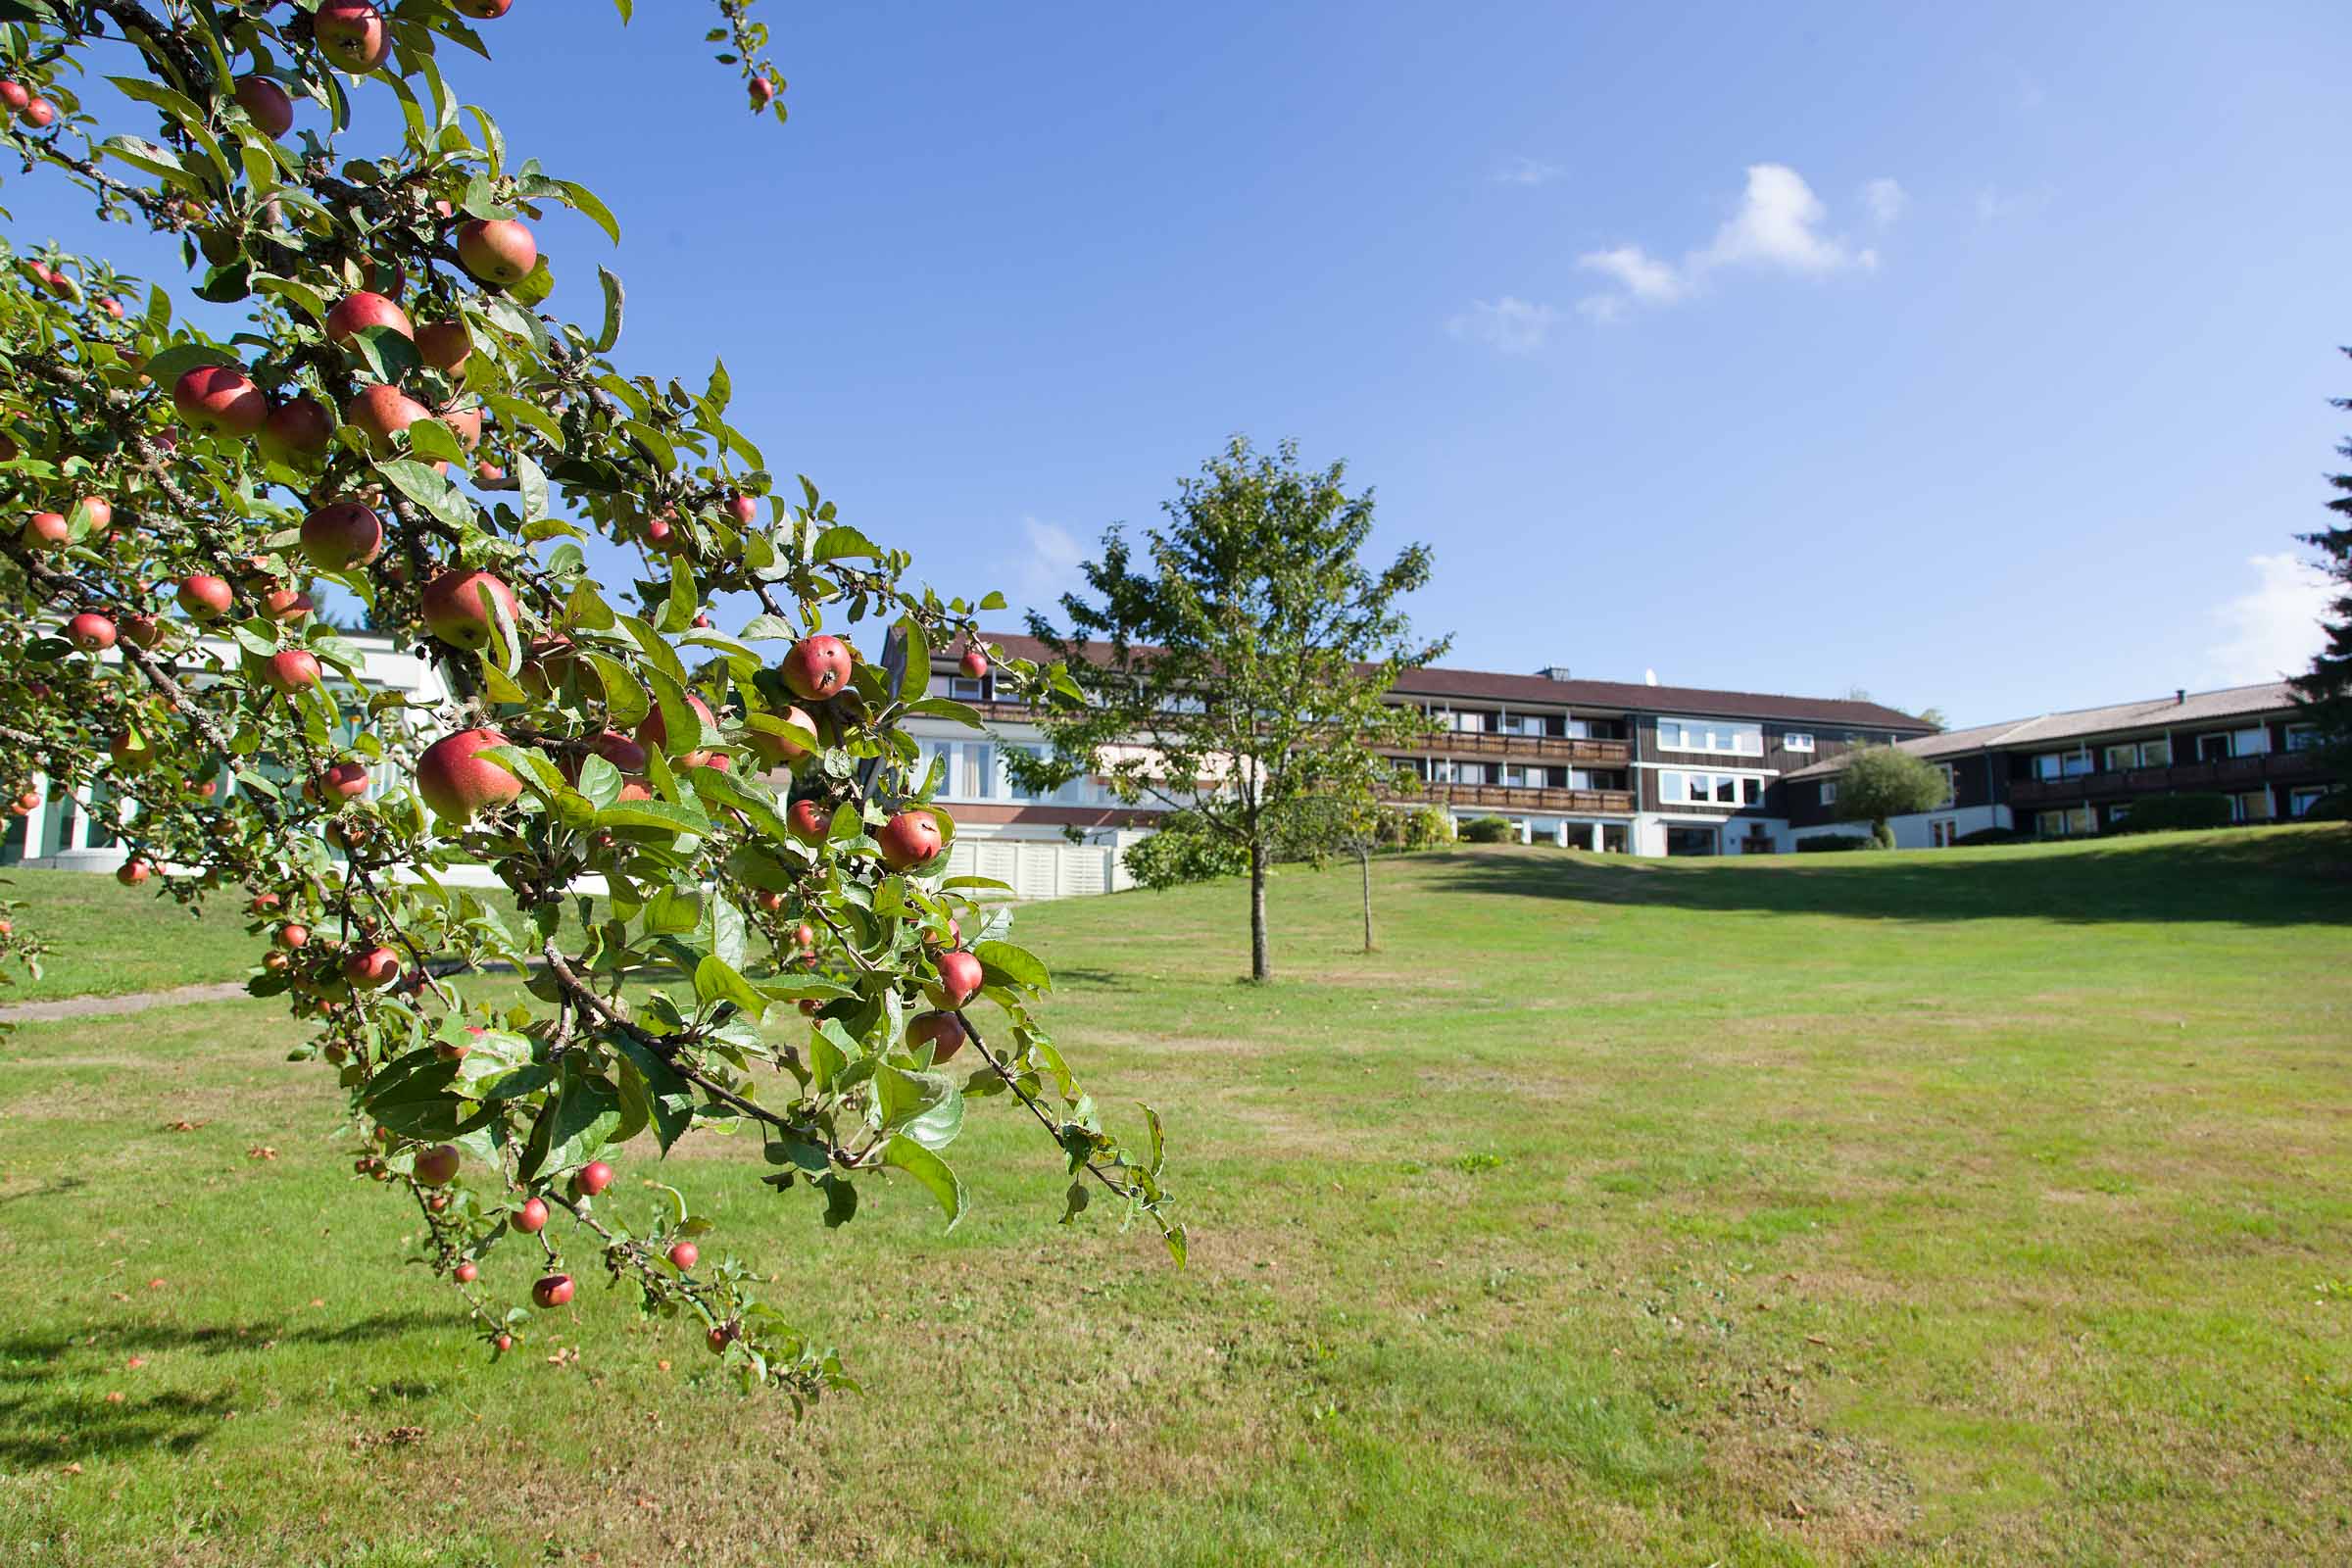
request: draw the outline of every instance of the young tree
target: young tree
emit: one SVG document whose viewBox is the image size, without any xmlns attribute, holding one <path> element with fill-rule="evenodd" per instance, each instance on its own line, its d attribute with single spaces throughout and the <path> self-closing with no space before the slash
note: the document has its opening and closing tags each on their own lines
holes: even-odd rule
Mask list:
<svg viewBox="0 0 2352 1568">
<path fill-rule="evenodd" d="M 2337 776 L 2337 791 L 2352 790 L 2352 471 L 2328 476 L 2336 496 L 2326 504 L 2338 519 L 2325 530 L 2298 536 L 2321 553 L 2321 564 L 2335 587 L 2326 612 L 2324 644 L 2307 670 L 2291 682 L 2304 713 L 2321 726 L 2323 753 Z M 2337 455 L 2352 460 L 2352 440 L 2337 445 Z M 2352 399 L 2335 399 L 2331 406 L 2352 411 Z"/>
<path fill-rule="evenodd" d="M 1948 784 L 1942 771 L 1916 756 L 1893 746 L 1863 746 L 1848 754 L 1837 778 L 1837 814 L 1841 820 L 1870 822 L 1874 841 L 1882 848 L 1891 848 L 1893 842 L 1888 823 L 1889 817 L 1936 809 L 1945 802 Z"/>
<path fill-rule="evenodd" d="M 1280 827 L 1282 850 L 1318 866 L 1334 855 L 1349 855 L 1358 860 L 1363 937 L 1361 952 L 1368 955 L 1377 951 L 1369 858 L 1381 844 L 1384 807 L 1376 800 L 1361 796 L 1324 795 L 1302 801 Z"/>
<path fill-rule="evenodd" d="M 0 491 L 24 523 L 0 535 L 0 729 L 15 806 L 88 783 L 131 803 L 122 876 L 192 904 L 237 886 L 265 951 L 249 984 L 317 1027 L 305 1048 L 348 1092 L 354 1170 L 415 1199 L 424 1260 L 455 1286 L 496 1351 L 571 1294 L 570 1246 L 661 1315 L 690 1319 L 730 1368 L 805 1398 L 846 1381 L 840 1361 L 758 1299 L 759 1274 L 732 1256 L 703 1257 L 711 1223 L 675 1191 L 658 1204 L 612 1188 L 620 1145 L 648 1131 L 664 1152 L 698 1126 L 749 1134 L 778 1190 L 813 1194 L 834 1225 L 889 1171 L 961 1216 L 966 1193 L 943 1156 L 975 1096 L 1006 1093 L 1071 1175 L 1070 1213 L 1098 1187 L 1183 1246 L 1165 1203 L 1157 1118 L 1139 1156 L 1108 1135 L 1031 1012 L 1048 974 L 943 866 L 954 824 L 924 794 L 906 717 L 956 710 L 924 694 L 929 646 L 973 634 L 980 606 L 907 585 L 908 557 L 866 540 L 805 479 L 780 495 L 760 447 L 728 423 L 724 367 L 700 389 L 615 365 L 623 292 L 606 273 L 602 324 L 584 327 L 543 312 L 554 282 L 530 221 L 562 205 L 615 232 L 601 201 L 507 145 L 486 111 L 455 101 L 434 62 L 446 45 L 479 52 L 509 0 L 78 2 L 0 7 L 0 137 L 27 173 L 76 184 L 104 215 L 183 238 L 197 297 L 243 314 L 225 339 L 176 320 L 171 299 L 94 258 L 18 249 L 0 283 Z M 358 686 L 358 652 L 315 613 L 312 590 L 328 581 L 439 666 L 456 699 L 430 708 Z M 715 39 L 757 112 L 783 113 L 747 0 L 720 0 Z M 449 972 L 490 958 L 532 968 L 527 1005 L 468 1002 Z M 519 929 L 442 875 L 458 863 L 489 864 L 525 911 Z M 102 69 L 148 124 L 100 125 L 74 86 Z M 389 144 L 360 146 L 348 127 L 363 93 L 397 107 Z M 633 553 L 633 581 L 600 584 L 581 546 L 599 534 Z M 0 954 L 37 956 L 39 934 L 11 906 Z M 891 627 L 879 662 L 840 633 L 866 620 Z M 721 594 L 758 609 L 731 633 L 712 624 Z M 968 1041 L 978 1065 L 960 1085 L 944 1068 Z M 1013 690 L 1038 686 L 1035 666 L 1003 662 Z"/>
<path fill-rule="evenodd" d="M 1051 755 L 1012 760 L 1024 783 L 1049 788 L 1086 771 L 1103 777 L 1122 801 L 1153 800 L 1190 812 L 1194 827 L 1247 855 L 1250 881 L 1251 978 L 1264 982 L 1272 973 L 1265 897 L 1270 862 L 1285 818 L 1310 798 L 1363 803 L 1403 782 L 1382 749 L 1406 749 L 1429 730 L 1424 714 L 1384 701 L 1398 674 L 1441 656 L 1449 640 L 1416 642 L 1396 600 L 1428 582 L 1431 557 L 1426 545 L 1407 545 L 1384 570 L 1370 571 L 1358 559 L 1373 524 L 1372 493 L 1347 494 L 1341 463 L 1315 472 L 1299 468 L 1294 442 L 1262 455 L 1238 436 L 1164 507 L 1167 524 L 1146 531 L 1147 560 L 1138 562 L 1120 526 L 1104 533 L 1102 559 L 1083 566 L 1090 594 L 1062 597 L 1067 633 L 1033 612 L 1030 629 L 1062 660 L 1061 702 L 1041 715 Z"/>
</svg>

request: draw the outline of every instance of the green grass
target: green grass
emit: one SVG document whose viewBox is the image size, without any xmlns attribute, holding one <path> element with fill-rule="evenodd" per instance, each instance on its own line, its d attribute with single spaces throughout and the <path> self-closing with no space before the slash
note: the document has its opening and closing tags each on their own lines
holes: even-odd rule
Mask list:
<svg viewBox="0 0 2352 1568">
<path fill-rule="evenodd" d="M 1243 894 L 1230 885 L 1028 909 L 1020 925 L 1062 976 L 1049 1017 L 1108 1106 L 1148 1098 L 1166 1114 L 1195 1237 L 1191 1268 L 1102 1222 L 1055 1228 L 1060 1181 L 1028 1130 L 992 1101 L 957 1151 L 978 1209 L 953 1237 L 911 1186 L 878 1192 L 854 1227 L 827 1234 L 808 1200 L 764 1195 L 756 1163 L 710 1139 L 661 1170 L 713 1207 L 724 1246 L 779 1267 L 778 1298 L 849 1351 L 869 1392 L 793 1419 L 713 1380 L 698 1346 L 593 1285 L 518 1357 L 486 1361 L 429 1280 L 396 1262 L 410 1216 L 346 1171 L 328 1084 L 276 1058 L 292 1028 L 259 1002 L 25 1029 L 0 1046 L 0 1562 L 233 1564 L 806 1563 L 2267 1563 L 2342 1561 L 2352 1538 L 2352 833 L 2290 828 L 2033 849 L 1664 864 L 1498 848 L 1376 866 L 1383 951 L 1355 954 L 1353 869 L 1278 880 L 1278 983 L 1244 986 Z"/>
</svg>

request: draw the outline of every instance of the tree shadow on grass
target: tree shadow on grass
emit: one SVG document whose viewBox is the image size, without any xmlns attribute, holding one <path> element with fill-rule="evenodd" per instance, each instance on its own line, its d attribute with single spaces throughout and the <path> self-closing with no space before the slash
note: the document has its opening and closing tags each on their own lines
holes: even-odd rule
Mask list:
<svg viewBox="0 0 2352 1568">
<path fill-rule="evenodd" d="M 339 1325 L 292 1328 L 265 1321 L 214 1325 L 112 1324 L 80 1332 L 28 1333 L 0 1341 L 0 1469 L 62 1463 L 86 1456 L 134 1451 L 185 1452 L 210 1438 L 236 1407 L 234 1382 L 207 1393 L 173 1389 L 140 1394 L 128 1358 L 176 1352 L 268 1354 L 272 1348 L 355 1344 L 443 1325 L 442 1316 L 410 1312 L 373 1316 Z M 122 1400 L 110 1401 L 99 1385 L 113 1369 L 122 1369 Z"/>
<path fill-rule="evenodd" d="M 1569 851 L 1513 849 L 1446 853 L 1434 880 L 1443 889 L 1610 905 L 1936 922 L 1995 918 L 2034 918 L 2083 924 L 2149 922 L 2274 926 L 2352 923 L 2352 830 L 2288 829 L 2189 837 L 2169 843 L 2150 836 L 2029 856 L 1964 849 L 1894 856 L 1856 854 L 1777 858 L 1771 862 L 1638 859 Z"/>
</svg>

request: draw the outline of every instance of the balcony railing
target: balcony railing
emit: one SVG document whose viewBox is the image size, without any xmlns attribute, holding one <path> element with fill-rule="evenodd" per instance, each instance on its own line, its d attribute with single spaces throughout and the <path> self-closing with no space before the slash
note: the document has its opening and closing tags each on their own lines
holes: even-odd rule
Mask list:
<svg viewBox="0 0 2352 1568">
<path fill-rule="evenodd" d="M 2283 752 L 2149 768 L 2112 769 L 2061 778 L 2017 780 L 2009 786 L 2009 801 L 2017 807 L 2180 791 L 2205 791 L 2254 787 L 2272 781 L 2297 781 L 2319 778 L 2323 772 L 2318 754 L 2311 752 Z"/>
<path fill-rule="evenodd" d="M 1577 789 L 1478 784 L 1435 783 L 1400 792 L 1399 799 L 1428 801 L 1432 804 L 1537 811 L 1631 815 L 1635 810 L 1634 795 L 1629 791 Z"/>
<path fill-rule="evenodd" d="M 1484 757 L 1621 768 L 1631 763 L 1631 742 L 1620 740 L 1528 736 L 1497 733 L 1444 731 L 1396 751 L 1397 755 L 1444 757 Z"/>
</svg>

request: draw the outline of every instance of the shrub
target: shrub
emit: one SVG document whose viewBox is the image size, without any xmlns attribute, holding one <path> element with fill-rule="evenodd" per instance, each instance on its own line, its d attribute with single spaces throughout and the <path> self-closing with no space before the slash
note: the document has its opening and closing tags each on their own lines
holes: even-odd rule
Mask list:
<svg viewBox="0 0 2352 1568">
<path fill-rule="evenodd" d="M 2307 821 L 2340 821 L 2352 819 L 2352 790 L 2338 788 L 2324 796 L 2307 808 L 2296 820 Z"/>
<path fill-rule="evenodd" d="M 1516 841 L 1518 835 L 1512 823 L 1499 816 L 1481 816 L 1460 824 L 1459 836 L 1464 842 L 1479 843 L 1499 843 Z"/>
<path fill-rule="evenodd" d="M 1141 886 L 1156 890 L 1247 872 L 1250 863 L 1244 847 L 1203 831 L 1183 812 L 1173 813 L 1159 830 L 1130 846 L 1122 855 L 1122 864 Z"/>
<path fill-rule="evenodd" d="M 2013 844 L 2031 842 L 2034 839 L 2032 833 L 2009 828 L 1989 827 L 1961 835 L 1950 842 L 1956 847 Z"/>
<path fill-rule="evenodd" d="M 2132 802 L 2129 816 L 2111 830 L 2118 833 L 2132 833 L 2228 826 L 2232 818 L 2230 799 L 2220 793 L 2191 793 L 2149 797 Z"/>
<path fill-rule="evenodd" d="M 1423 850 L 1451 842 L 1454 836 L 1454 824 L 1450 814 L 1434 805 L 1409 808 L 1390 808 L 1383 811 L 1380 820 L 1380 841 L 1384 847 L 1407 851 Z"/>
<path fill-rule="evenodd" d="M 1831 853 L 1864 851 L 1874 847 L 1871 837 L 1859 834 L 1824 834 L 1800 838 L 1795 841 L 1796 853 Z"/>
</svg>

